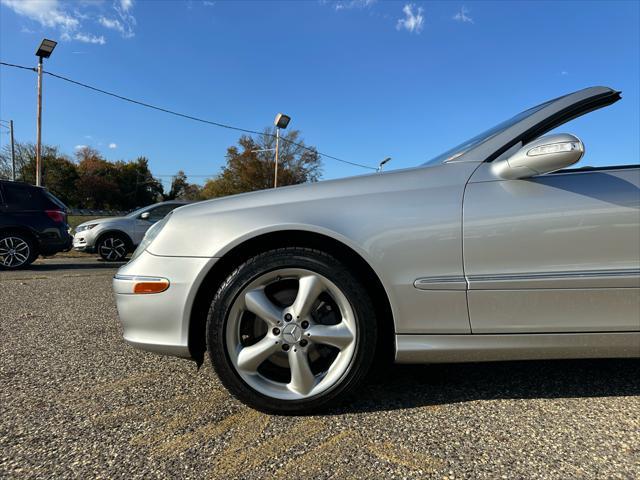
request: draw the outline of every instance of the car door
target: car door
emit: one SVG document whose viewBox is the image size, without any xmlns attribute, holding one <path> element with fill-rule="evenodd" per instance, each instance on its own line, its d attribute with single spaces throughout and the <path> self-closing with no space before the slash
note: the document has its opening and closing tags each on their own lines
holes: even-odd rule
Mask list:
<svg viewBox="0 0 640 480">
<path fill-rule="evenodd" d="M 586 170 L 563 171 L 522 180 L 491 178 L 488 163 L 476 171 L 467 185 L 464 202 L 464 262 L 468 285 L 468 302 L 472 333 L 589 332 L 640 331 L 640 166 L 602 168 Z"/>
</svg>

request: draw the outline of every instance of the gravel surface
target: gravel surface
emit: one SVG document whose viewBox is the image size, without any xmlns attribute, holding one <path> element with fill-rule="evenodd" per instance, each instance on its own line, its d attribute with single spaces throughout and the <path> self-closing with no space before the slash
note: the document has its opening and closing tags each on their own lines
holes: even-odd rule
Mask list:
<svg viewBox="0 0 640 480">
<path fill-rule="evenodd" d="M 137 351 L 123 344 L 110 284 L 115 267 L 90 259 L 39 260 L 29 271 L 0 273 L 0 478 L 161 477 L 245 479 L 262 478 L 316 479 L 333 478 L 558 478 L 640 478 L 640 362 L 636 360 L 574 361 L 392 367 L 363 388 L 351 402 L 328 416 L 273 417 L 245 408 L 225 392 L 208 364 L 198 371 L 193 363 Z"/>
</svg>

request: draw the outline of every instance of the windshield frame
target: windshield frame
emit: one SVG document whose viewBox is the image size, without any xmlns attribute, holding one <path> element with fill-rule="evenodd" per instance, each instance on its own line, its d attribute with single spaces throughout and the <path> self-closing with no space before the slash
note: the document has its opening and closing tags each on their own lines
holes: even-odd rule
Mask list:
<svg viewBox="0 0 640 480">
<path fill-rule="evenodd" d="M 615 103 L 621 99 L 621 92 L 608 87 L 600 86 L 594 86 L 573 92 L 524 111 L 490 130 L 434 158 L 421 166 L 430 166 L 450 164 L 461 162 L 490 162 L 497 158 L 518 143 L 525 145 L 557 127 L 589 112 L 603 108 Z"/>
<path fill-rule="evenodd" d="M 525 110 L 485 131 L 440 154 L 424 163 L 420 166 L 428 166 L 441 164 L 451 162 L 467 153 L 482 144 L 490 140 L 515 125 L 525 120 L 557 100 L 561 97 L 548 101 Z"/>
</svg>

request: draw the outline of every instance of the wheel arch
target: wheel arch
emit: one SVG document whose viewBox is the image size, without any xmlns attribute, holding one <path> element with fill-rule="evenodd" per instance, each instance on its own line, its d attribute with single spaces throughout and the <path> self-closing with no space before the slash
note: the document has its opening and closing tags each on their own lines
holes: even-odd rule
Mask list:
<svg viewBox="0 0 640 480">
<path fill-rule="evenodd" d="M 365 287 L 370 291 L 376 314 L 379 335 L 376 356 L 384 361 L 392 361 L 395 354 L 395 333 L 393 313 L 389 296 L 379 276 L 367 261 L 357 252 L 345 243 L 325 234 L 304 230 L 294 230 L 288 229 L 263 233 L 244 240 L 226 252 L 211 268 L 202 281 L 195 296 L 189 319 L 188 347 L 192 357 L 199 365 L 203 362 L 206 349 L 206 327 L 207 313 L 212 299 L 220 285 L 234 269 L 244 261 L 259 253 L 277 248 L 293 246 L 321 250 L 333 256 L 353 270 L 357 272 Z"/>
<path fill-rule="evenodd" d="M 39 238 L 37 234 L 29 228 L 24 226 L 4 226 L 0 228 L 0 234 L 9 232 L 22 234 L 28 237 L 32 241 L 33 247 L 36 251 L 35 253 L 39 254 L 40 247 L 39 242 Z"/>
</svg>

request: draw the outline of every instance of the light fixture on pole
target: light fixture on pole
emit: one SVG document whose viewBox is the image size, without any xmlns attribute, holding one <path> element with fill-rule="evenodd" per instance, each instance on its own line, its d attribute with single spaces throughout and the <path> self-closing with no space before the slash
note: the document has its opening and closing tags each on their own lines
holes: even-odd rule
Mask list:
<svg viewBox="0 0 640 480">
<path fill-rule="evenodd" d="M 43 58 L 49 58 L 58 43 L 48 39 L 43 39 L 36 53 L 39 59 L 37 71 L 38 75 L 37 102 L 37 114 L 36 165 L 36 185 L 41 187 L 42 181 L 41 140 L 42 100 L 42 76 Z"/>
<path fill-rule="evenodd" d="M 274 188 L 277 188 L 278 177 L 279 147 L 279 133 L 280 129 L 286 129 L 291 119 L 290 117 L 282 113 L 278 113 L 275 118 L 274 123 L 276 127 L 276 136 L 275 159 Z"/>
<path fill-rule="evenodd" d="M 385 159 L 380 162 L 378 167 L 377 170 L 378 173 L 381 173 L 385 164 L 389 162 L 393 158 L 389 157 L 386 157 Z"/>
</svg>

